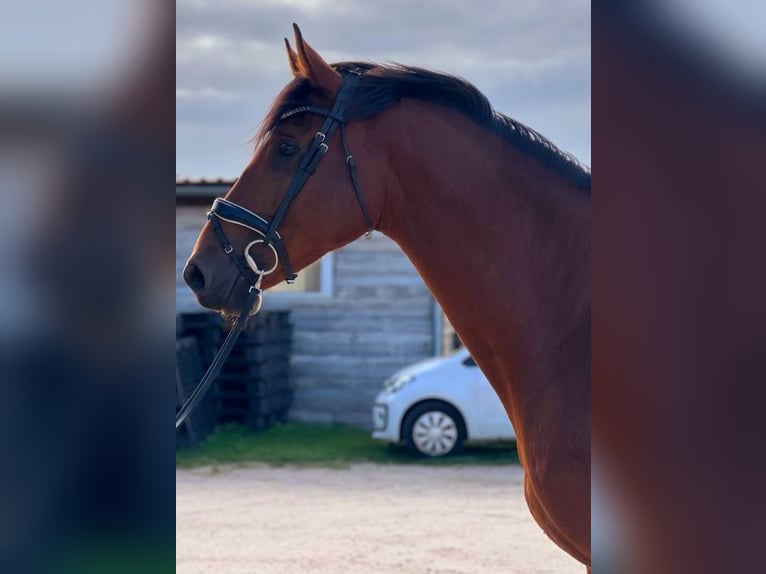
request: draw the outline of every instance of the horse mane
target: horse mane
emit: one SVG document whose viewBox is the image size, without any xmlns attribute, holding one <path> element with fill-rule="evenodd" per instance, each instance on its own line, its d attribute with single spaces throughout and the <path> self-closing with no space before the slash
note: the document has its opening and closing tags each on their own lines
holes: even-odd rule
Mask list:
<svg viewBox="0 0 766 574">
<path fill-rule="evenodd" d="M 365 62 L 343 62 L 332 65 L 341 74 L 361 74 L 356 97 L 347 117 L 351 120 L 363 120 L 397 103 L 403 98 L 412 98 L 445 106 L 457 111 L 502 137 L 506 141 L 571 181 L 581 190 L 590 193 L 591 183 L 591 171 L 572 155 L 561 150 L 541 134 L 518 121 L 494 110 L 487 97 L 465 79 L 421 68 L 396 64 L 383 65 Z M 282 114 L 296 107 L 307 105 L 311 87 L 305 79 L 294 79 L 280 94 L 263 122 L 262 132 L 274 129 Z"/>
</svg>

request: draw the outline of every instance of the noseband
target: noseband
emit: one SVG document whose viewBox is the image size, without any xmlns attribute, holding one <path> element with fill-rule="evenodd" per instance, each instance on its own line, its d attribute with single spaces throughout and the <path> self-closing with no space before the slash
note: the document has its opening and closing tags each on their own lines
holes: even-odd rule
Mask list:
<svg viewBox="0 0 766 574">
<path fill-rule="evenodd" d="M 345 77 L 331 109 L 303 105 L 280 115 L 279 122 L 300 113 L 312 113 L 324 116 L 325 120 L 302 159 L 298 170 L 293 177 L 281 203 L 270 221 L 237 204 L 222 198 L 215 199 L 208 218 L 224 251 L 232 260 L 239 272 L 250 284 L 248 297 L 238 318 L 215 358 L 200 382 L 176 415 L 176 430 L 201 399 L 220 371 L 248 317 L 257 313 L 261 306 L 261 285 L 263 277 L 275 271 L 281 261 L 286 282 L 291 285 L 297 277 L 293 270 L 278 227 L 289 207 L 328 150 L 328 145 L 336 131 L 340 127 L 341 141 L 353 189 L 367 227 L 366 238 L 371 237 L 373 226 L 358 184 L 355 161 L 347 146 L 345 135 L 345 127 L 349 107 L 356 93 L 360 74 L 350 73 Z M 236 254 L 232 245 L 223 231 L 222 222 L 234 224 L 255 231 L 260 236 L 246 245 L 241 256 Z M 271 267 L 260 268 L 250 253 L 250 248 L 261 243 L 269 248 L 275 259 Z"/>
</svg>

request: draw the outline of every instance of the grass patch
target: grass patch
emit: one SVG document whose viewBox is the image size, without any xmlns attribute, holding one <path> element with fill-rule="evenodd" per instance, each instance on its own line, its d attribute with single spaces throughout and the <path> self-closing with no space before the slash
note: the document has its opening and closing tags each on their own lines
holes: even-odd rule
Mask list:
<svg viewBox="0 0 766 574">
<path fill-rule="evenodd" d="M 286 423 L 257 433 L 237 425 L 225 425 L 217 428 L 203 444 L 195 448 L 179 448 L 176 452 L 176 467 L 180 468 L 261 462 L 275 465 L 294 464 L 339 467 L 361 462 L 440 465 L 486 464 L 491 465 L 519 463 L 515 445 L 508 443 L 483 446 L 466 446 L 460 455 L 434 459 L 419 459 L 408 456 L 403 447 L 389 445 L 371 438 L 368 432 L 346 425 L 316 425 L 297 423 Z"/>
</svg>

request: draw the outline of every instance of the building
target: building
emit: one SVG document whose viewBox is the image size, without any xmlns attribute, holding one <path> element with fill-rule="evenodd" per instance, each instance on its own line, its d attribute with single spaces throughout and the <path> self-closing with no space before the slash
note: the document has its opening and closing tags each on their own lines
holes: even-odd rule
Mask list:
<svg viewBox="0 0 766 574">
<path fill-rule="evenodd" d="M 295 286 L 282 285 L 266 293 L 263 300 L 263 310 L 289 309 L 294 327 L 293 355 L 291 362 L 291 377 L 295 392 L 290 419 L 311 422 L 344 422 L 370 429 L 370 408 L 383 380 L 395 371 L 416 361 L 442 353 L 444 340 L 452 340 L 445 332 L 443 314 L 407 257 L 393 241 L 379 232 L 369 240 L 362 238 L 330 254 L 300 274 Z M 176 212 L 177 257 L 176 262 L 176 312 L 202 311 L 181 276 L 183 266 L 206 219 L 206 213 L 215 197 L 224 195 L 234 181 L 177 179 Z"/>
</svg>

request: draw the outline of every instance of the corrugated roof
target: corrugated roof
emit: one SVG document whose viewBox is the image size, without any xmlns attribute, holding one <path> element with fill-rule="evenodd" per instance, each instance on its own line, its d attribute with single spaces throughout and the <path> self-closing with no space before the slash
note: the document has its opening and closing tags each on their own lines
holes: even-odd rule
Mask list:
<svg viewBox="0 0 766 574">
<path fill-rule="evenodd" d="M 225 195 L 237 179 L 211 178 L 187 178 L 176 176 L 176 199 L 185 203 L 207 203 L 217 197 Z"/>
<path fill-rule="evenodd" d="M 183 177 L 176 175 L 176 185 L 179 186 L 193 185 L 197 186 L 208 185 L 225 185 L 230 187 L 236 180 L 236 178 L 189 178 Z"/>
</svg>

